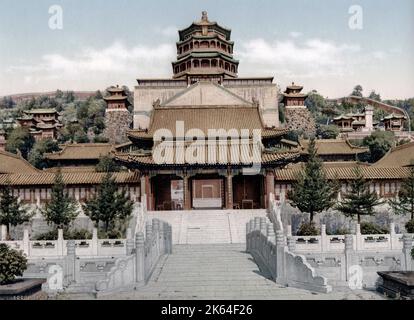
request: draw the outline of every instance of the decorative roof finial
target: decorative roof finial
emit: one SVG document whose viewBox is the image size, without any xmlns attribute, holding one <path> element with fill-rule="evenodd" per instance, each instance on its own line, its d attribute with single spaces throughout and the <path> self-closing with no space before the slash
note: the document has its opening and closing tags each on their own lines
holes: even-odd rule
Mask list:
<svg viewBox="0 0 414 320">
<path fill-rule="evenodd" d="M 206 21 L 207 23 L 208 19 L 208 16 L 207 11 L 202 11 L 202 21 Z"/>
</svg>

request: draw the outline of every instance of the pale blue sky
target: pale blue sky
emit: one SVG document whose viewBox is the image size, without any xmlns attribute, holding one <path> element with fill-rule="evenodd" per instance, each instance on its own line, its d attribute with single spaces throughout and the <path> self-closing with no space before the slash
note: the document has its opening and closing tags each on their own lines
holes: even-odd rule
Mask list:
<svg viewBox="0 0 414 320">
<path fill-rule="evenodd" d="M 306 90 L 316 89 L 325 96 L 336 97 L 349 94 L 355 84 L 361 84 L 367 92 L 374 88 L 386 98 L 405 98 L 414 96 L 414 0 L 312 0 L 211 0 L 207 1 L 195 0 L 156 1 L 130 0 L 113 1 L 93 0 L 0 0 L 0 95 L 23 92 L 48 91 L 57 89 L 90 90 L 101 89 L 116 83 L 133 86 L 137 77 L 159 78 L 171 76 L 171 62 L 175 56 L 174 46 L 178 36 L 177 29 L 187 27 L 193 20 L 200 20 L 201 10 L 208 10 L 209 19 L 232 29 L 232 38 L 235 42 L 235 58 L 240 60 L 239 76 L 273 75 L 276 81 L 282 88 L 292 81 L 303 84 Z M 48 28 L 49 7 L 57 4 L 63 7 L 63 30 L 52 30 Z M 350 5 L 360 5 L 363 10 L 363 30 L 351 30 L 348 25 Z"/>
</svg>

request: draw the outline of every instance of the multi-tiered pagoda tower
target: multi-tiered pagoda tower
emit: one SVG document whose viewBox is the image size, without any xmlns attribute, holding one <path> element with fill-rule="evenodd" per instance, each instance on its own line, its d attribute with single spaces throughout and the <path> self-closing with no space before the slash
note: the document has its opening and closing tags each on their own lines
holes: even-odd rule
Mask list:
<svg viewBox="0 0 414 320">
<path fill-rule="evenodd" d="M 231 30 L 223 27 L 216 23 L 208 20 L 207 12 L 203 11 L 201 20 L 193 23 L 188 27 L 179 31 L 179 40 L 177 43 L 177 60 L 172 63 L 174 79 L 185 79 L 191 84 L 207 78 L 216 82 L 221 83 L 224 78 L 236 78 L 237 76 L 239 62 L 233 58 L 233 50 L 234 42 L 230 40 Z"/>
</svg>

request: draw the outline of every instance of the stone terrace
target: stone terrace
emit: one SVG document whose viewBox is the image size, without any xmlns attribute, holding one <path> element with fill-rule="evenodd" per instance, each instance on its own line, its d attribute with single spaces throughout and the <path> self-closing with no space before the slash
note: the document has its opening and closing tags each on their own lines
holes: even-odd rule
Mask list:
<svg viewBox="0 0 414 320">
<path fill-rule="evenodd" d="M 98 299 L 141 300 L 149 299 L 154 300 L 174 299 L 179 300 L 200 300 L 204 299 L 221 300 L 235 299 L 248 300 L 262 299 L 277 300 L 295 300 L 299 299 L 310 300 L 322 299 L 331 300 L 363 300 L 384 299 L 381 295 L 374 292 L 361 290 L 353 291 L 348 290 L 342 291 L 335 291 L 329 294 L 319 294 L 304 290 L 284 287 L 269 279 L 269 275 L 262 273 L 250 255 L 245 252 L 245 244 L 207 244 L 205 245 L 176 245 L 173 249 L 173 254 L 162 258 L 152 275 L 147 286 L 138 291 L 112 294 L 103 296 Z M 72 299 L 94 299 L 90 295 L 64 295 L 57 298 Z"/>
</svg>

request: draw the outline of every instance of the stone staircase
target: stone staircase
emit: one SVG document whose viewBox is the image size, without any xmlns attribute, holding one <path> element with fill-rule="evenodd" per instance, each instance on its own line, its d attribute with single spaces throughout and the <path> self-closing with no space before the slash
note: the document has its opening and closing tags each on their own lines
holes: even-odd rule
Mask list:
<svg viewBox="0 0 414 320">
<path fill-rule="evenodd" d="M 149 211 L 147 215 L 147 220 L 157 218 L 171 224 L 173 232 L 173 244 L 224 244 L 245 243 L 246 231 L 246 223 L 251 219 L 255 217 L 266 217 L 266 209 L 259 209 L 257 210 L 202 210 L 180 211 Z"/>
<path fill-rule="evenodd" d="M 260 270 L 251 255 L 245 252 L 245 244 L 194 244 L 192 245 L 177 245 L 173 247 L 173 254 L 161 258 L 146 286 L 134 291 L 113 294 L 106 296 L 99 297 L 99 299 L 139 300 L 246 300 L 267 299 L 271 300 L 330 299 L 379 299 L 376 293 L 348 290 L 326 294 L 315 293 L 310 291 L 282 286 L 275 283 L 264 270 Z M 89 297 L 82 295 L 75 298 L 84 299 Z"/>
</svg>

